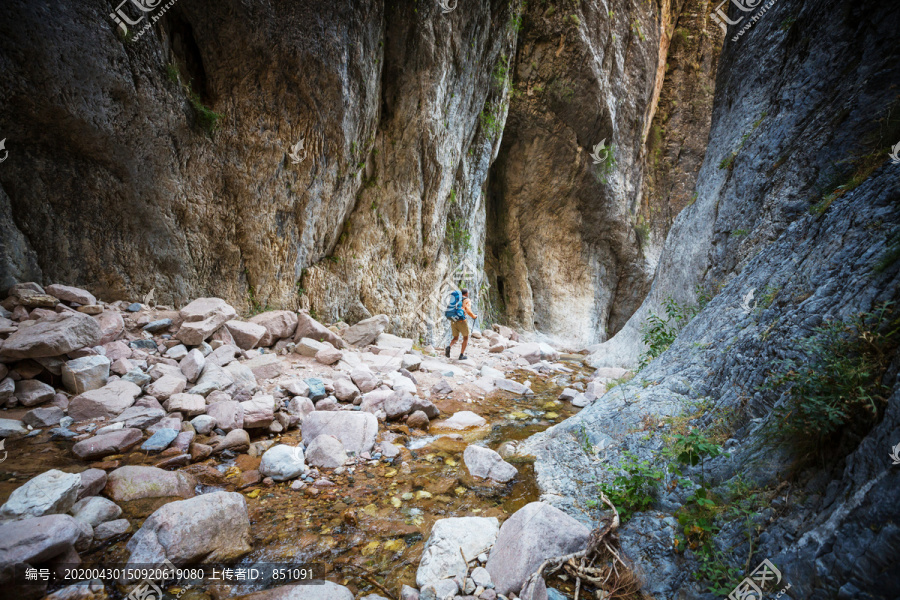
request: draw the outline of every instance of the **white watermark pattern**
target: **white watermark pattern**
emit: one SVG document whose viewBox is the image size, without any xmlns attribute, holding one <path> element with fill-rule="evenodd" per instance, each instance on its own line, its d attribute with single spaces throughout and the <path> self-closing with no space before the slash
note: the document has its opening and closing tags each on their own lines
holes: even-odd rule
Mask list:
<svg viewBox="0 0 900 600">
<path fill-rule="evenodd" d="M 155 288 L 152 288 L 149 293 L 144 296 L 142 302 L 145 306 L 154 307 L 156 303 L 155 296 Z"/>
<path fill-rule="evenodd" d="M 3 156 L 0 159 L 0 163 L 4 162 L 8 157 L 8 150 L 5 149 L 5 146 L 6 138 L 2 139 L 4 140 L 0 140 L 0 150 L 4 151 L 3 152 Z"/>
<path fill-rule="evenodd" d="M 301 138 L 297 143 L 292 146 L 289 155 L 293 164 L 299 164 L 304 161 L 307 157 L 307 153 L 304 147 L 305 145 L 305 138 Z"/>
<path fill-rule="evenodd" d="M 892 452 L 889 455 L 892 460 L 892 465 L 900 465 L 900 443 L 892 448 Z M 2 445 L 0 445 L 0 449 L 2 449 Z"/>
<path fill-rule="evenodd" d="M 475 287 L 478 281 L 478 272 L 470 259 L 466 258 L 454 269 L 446 274 L 436 287 L 417 306 L 416 311 L 421 317 L 420 323 L 426 330 L 434 328 L 437 324 L 431 317 L 435 308 L 439 309 L 441 317 L 443 317 L 443 311 L 450 302 L 452 292 L 457 291 L 466 286 Z"/>
<path fill-rule="evenodd" d="M 458 6 L 458 0 L 438 0 L 439 5 L 441 9 L 444 14 L 451 12 Z"/>
<path fill-rule="evenodd" d="M 740 308 L 745 314 L 749 314 L 756 308 L 756 304 L 754 301 L 755 288 L 752 288 L 743 296 Z M 753 304 L 751 305 L 751 301 Z"/>
<path fill-rule="evenodd" d="M 593 160 L 593 164 L 600 164 L 604 162 L 608 157 L 609 153 L 609 148 L 605 144 L 605 137 L 602 141 L 593 147 L 593 151 L 590 155 Z"/>
<path fill-rule="evenodd" d="M 766 558 L 762 563 L 729 594 L 729 600 L 762 600 L 765 588 L 771 583 L 773 587 L 779 585 L 782 579 L 781 572 Z M 787 584 L 775 597 L 776 599 L 781 597 L 785 592 L 791 588 L 791 584 Z"/>
<path fill-rule="evenodd" d="M 4 451 L 3 452 L 2 458 L 0 458 L 0 463 L 4 462 L 6 459 L 8 454 L 4 447 L 5 439 L 0 439 L 0 451 Z"/>
<path fill-rule="evenodd" d="M 900 164 L 900 142 L 898 142 L 892 149 L 891 153 L 889 155 L 892 161 L 892 164 Z M 2 148 L 2 142 L 0 142 L 0 148 Z"/>
<path fill-rule="evenodd" d="M 128 26 L 136 26 L 146 19 L 148 20 L 145 25 L 138 34 L 134 36 L 132 41 L 136 41 L 146 33 L 151 27 L 155 23 L 178 1 L 176 0 L 171 0 L 163 6 L 160 6 L 164 0 L 123 0 L 116 9 L 110 16 L 122 31 L 123 35 L 127 36 L 129 32 Z M 122 8 L 128 4 L 138 11 L 130 15 Z M 129 16 L 138 16 L 133 21 Z M 149 19 L 149 13 L 154 13 Z"/>
<path fill-rule="evenodd" d="M 777 0 L 770 0 L 760 7 L 764 0 L 723 0 L 716 7 L 711 14 L 712 19 L 716 22 L 721 29 L 727 34 L 729 25 L 736 25 L 742 22 L 749 15 L 743 15 L 734 20 L 730 19 L 727 15 L 727 7 L 723 8 L 729 1 L 737 7 L 741 12 L 746 13 L 756 11 L 749 19 L 735 36 L 731 37 L 734 43 L 747 31 L 774 5 Z"/>
</svg>

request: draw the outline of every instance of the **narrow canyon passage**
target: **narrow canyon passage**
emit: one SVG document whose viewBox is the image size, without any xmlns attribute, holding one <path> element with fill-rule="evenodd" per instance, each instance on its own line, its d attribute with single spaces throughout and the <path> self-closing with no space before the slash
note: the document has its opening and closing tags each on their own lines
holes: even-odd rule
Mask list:
<svg viewBox="0 0 900 600">
<path fill-rule="evenodd" d="M 60 600 L 586 600 L 834 598 L 868 600 L 900 599 L 894 565 L 900 556 L 900 381 L 900 5 L 869 0 L 530 0 L 299 0 L 125 0 L 6 0 L 0 14 L 0 596 Z"/>
</svg>

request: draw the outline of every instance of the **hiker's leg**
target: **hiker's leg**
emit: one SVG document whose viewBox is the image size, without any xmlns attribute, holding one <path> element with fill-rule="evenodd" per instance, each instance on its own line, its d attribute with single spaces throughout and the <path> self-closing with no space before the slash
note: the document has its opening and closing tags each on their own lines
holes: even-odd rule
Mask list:
<svg viewBox="0 0 900 600">
<path fill-rule="evenodd" d="M 461 354 L 464 355 L 466 350 L 469 337 L 466 336 L 462 338 Z"/>
<path fill-rule="evenodd" d="M 452 337 L 451 341 L 449 342 L 448 347 L 452 347 L 456 342 L 459 337 L 457 334 L 456 336 Z"/>
</svg>

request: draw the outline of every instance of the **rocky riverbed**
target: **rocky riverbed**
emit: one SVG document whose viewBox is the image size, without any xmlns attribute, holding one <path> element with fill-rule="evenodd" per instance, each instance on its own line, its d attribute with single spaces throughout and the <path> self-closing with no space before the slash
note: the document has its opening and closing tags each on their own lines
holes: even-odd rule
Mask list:
<svg viewBox="0 0 900 600">
<path fill-rule="evenodd" d="M 0 559 L 4 584 L 18 587 L 24 597 L 120 597 L 134 590 L 135 582 L 108 581 L 66 586 L 60 579 L 66 567 L 102 568 L 160 564 L 169 561 L 178 566 L 226 564 L 237 570 L 263 564 L 307 566 L 320 578 L 336 582 L 346 594 L 387 593 L 406 598 L 464 596 L 488 600 L 518 594 L 525 577 L 551 552 L 583 545 L 588 528 L 558 510 L 540 502 L 530 458 L 517 454 L 518 442 L 573 415 L 605 391 L 605 379 L 594 379 L 581 354 L 564 354 L 544 343 L 520 341 L 517 333 L 504 327 L 473 333 L 466 361 L 425 346 L 384 332 L 389 320 L 381 314 L 353 325 L 320 323 L 306 312 L 268 311 L 243 320 L 224 300 L 203 297 L 179 308 L 122 302 L 105 304 L 77 287 L 17 284 L 2 303 L 0 352 L 2 420 L 6 456 L 0 477 Z M 173 596 L 220 598 L 252 593 L 289 597 L 298 590 L 326 594 L 330 586 L 285 586 L 271 576 L 237 582 L 159 582 Z M 46 582 L 23 582 L 21 568 L 49 568 L 56 577 Z M 534 542 L 533 551 L 522 552 L 525 538 Z"/>
</svg>

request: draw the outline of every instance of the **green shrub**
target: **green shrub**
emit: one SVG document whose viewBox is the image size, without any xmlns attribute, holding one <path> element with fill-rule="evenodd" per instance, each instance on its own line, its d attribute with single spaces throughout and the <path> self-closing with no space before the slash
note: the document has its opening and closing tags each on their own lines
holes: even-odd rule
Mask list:
<svg viewBox="0 0 900 600">
<path fill-rule="evenodd" d="M 900 338 L 900 319 L 895 317 L 893 303 L 885 303 L 871 312 L 858 314 L 848 321 L 831 321 L 817 328 L 812 336 L 796 341 L 794 345 L 805 357 L 780 361 L 777 372 L 764 387 L 771 389 L 786 390 L 789 395 L 788 401 L 774 410 L 775 426 L 780 434 L 791 440 L 801 451 L 820 452 L 848 426 L 858 432 L 866 430 L 879 419 L 890 391 L 881 381 Z"/>
<path fill-rule="evenodd" d="M 641 326 L 642 342 L 648 347 L 640 356 L 639 369 L 643 368 L 669 348 L 681 330 L 699 311 L 701 307 L 696 305 L 682 305 L 669 296 L 664 306 L 665 310 L 665 317 L 658 315 L 652 311 L 647 319 Z"/>
<path fill-rule="evenodd" d="M 629 519 L 634 513 L 643 511 L 650 507 L 654 500 L 659 483 L 664 478 L 664 470 L 651 467 L 650 461 L 640 461 L 632 452 L 622 452 L 623 460 L 620 468 L 625 472 L 619 474 L 608 484 L 600 484 L 598 487 L 616 507 L 623 523 Z"/>
<path fill-rule="evenodd" d="M 471 248 L 471 237 L 469 232 L 465 228 L 465 224 L 460 220 L 450 220 L 447 225 L 446 232 L 446 238 L 449 244 L 452 253 L 458 255 L 464 254 Z"/>
</svg>

